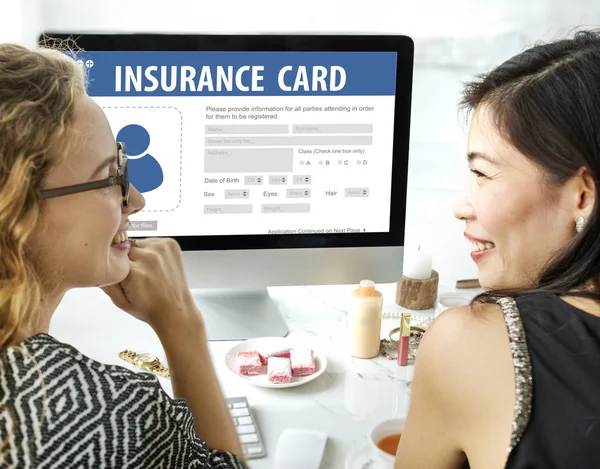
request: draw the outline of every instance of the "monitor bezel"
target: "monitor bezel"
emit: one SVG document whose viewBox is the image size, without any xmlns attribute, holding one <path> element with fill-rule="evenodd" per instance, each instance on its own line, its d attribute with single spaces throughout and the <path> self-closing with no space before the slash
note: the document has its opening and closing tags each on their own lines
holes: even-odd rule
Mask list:
<svg viewBox="0 0 600 469">
<path fill-rule="evenodd" d="M 173 236 L 184 250 L 247 250 L 395 246 L 404 246 L 408 173 L 408 165 L 414 55 L 414 43 L 410 37 L 403 35 L 278 34 L 203 34 L 123 33 L 47 32 L 39 39 L 44 40 L 51 38 L 72 40 L 77 48 L 92 52 L 103 51 L 255 51 L 263 52 L 274 51 L 359 52 L 397 52 L 394 137 L 393 142 L 392 184 L 390 212 L 390 232 L 381 232 L 330 234 L 248 235 L 225 235 Z"/>
</svg>

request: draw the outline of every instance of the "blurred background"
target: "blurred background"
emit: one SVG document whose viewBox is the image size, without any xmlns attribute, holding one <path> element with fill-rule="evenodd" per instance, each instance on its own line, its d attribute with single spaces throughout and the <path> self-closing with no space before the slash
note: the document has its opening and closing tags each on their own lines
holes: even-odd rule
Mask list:
<svg viewBox="0 0 600 469">
<path fill-rule="evenodd" d="M 494 2 L 475 0 L 372 0 L 368 1 L 306 0 L 295 2 L 234 0 L 203 2 L 192 0 L 137 0 L 0 0 L 0 41 L 34 45 L 40 32 L 184 32 L 207 33 L 234 32 L 247 33 L 328 32 L 391 34 L 407 34 L 415 40 L 416 56 L 414 77 L 406 243 L 427 242 L 432 248 L 434 265 L 445 282 L 449 283 L 455 279 L 444 279 L 444 272 L 453 271 L 459 279 L 477 277 L 476 267 L 469 257 L 469 246 L 462 239 L 463 225 L 453 219 L 452 208 L 467 174 L 465 152 L 468 127 L 457 109 L 462 83 L 500 63 L 535 42 L 555 39 L 572 33 L 575 28 L 592 28 L 600 25 L 600 4 L 595 0 L 501 0 Z"/>
</svg>

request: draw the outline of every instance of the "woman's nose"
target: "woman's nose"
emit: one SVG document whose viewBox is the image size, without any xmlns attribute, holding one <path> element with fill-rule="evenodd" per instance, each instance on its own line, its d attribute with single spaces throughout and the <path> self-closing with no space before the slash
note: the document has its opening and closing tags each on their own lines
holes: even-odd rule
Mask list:
<svg viewBox="0 0 600 469">
<path fill-rule="evenodd" d="M 132 214 L 136 213 L 140 211 L 144 208 L 145 204 L 145 199 L 141 193 L 132 185 L 130 185 L 130 189 L 129 206 L 125 210 L 128 214 Z"/>
<path fill-rule="evenodd" d="M 457 200 L 455 204 L 453 209 L 454 215 L 458 220 L 466 220 L 475 218 L 475 212 L 472 203 L 468 199 L 467 194 L 462 194 Z"/>
</svg>

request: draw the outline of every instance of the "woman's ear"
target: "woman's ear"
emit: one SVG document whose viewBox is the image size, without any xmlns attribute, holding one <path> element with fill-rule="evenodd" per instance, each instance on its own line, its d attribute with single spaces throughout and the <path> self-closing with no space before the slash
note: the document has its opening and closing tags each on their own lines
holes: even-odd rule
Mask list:
<svg viewBox="0 0 600 469">
<path fill-rule="evenodd" d="M 595 205 L 596 191 L 595 183 L 591 173 L 587 168 L 582 167 L 574 177 L 575 179 L 575 187 L 578 193 L 578 200 L 576 218 L 580 217 L 589 218 L 592 214 Z"/>
</svg>

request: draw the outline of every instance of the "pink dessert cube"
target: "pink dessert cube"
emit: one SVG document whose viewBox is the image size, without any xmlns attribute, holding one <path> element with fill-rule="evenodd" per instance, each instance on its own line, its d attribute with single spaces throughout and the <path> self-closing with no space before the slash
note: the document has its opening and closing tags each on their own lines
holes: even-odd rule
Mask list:
<svg viewBox="0 0 600 469">
<path fill-rule="evenodd" d="M 286 383 L 290 383 L 292 379 L 292 375 L 291 362 L 289 358 L 271 357 L 268 360 L 268 378 L 271 383 L 279 384 Z"/>
<path fill-rule="evenodd" d="M 302 350 L 291 350 L 291 360 L 292 372 L 294 376 L 306 376 L 316 373 L 316 368 L 313 350 L 307 349 Z"/>
<path fill-rule="evenodd" d="M 258 350 L 262 364 L 266 366 L 270 357 L 285 358 L 290 358 L 290 348 L 281 346 L 272 346 L 268 347 L 264 347 Z"/>
<path fill-rule="evenodd" d="M 240 374 L 249 375 L 254 375 L 262 373 L 262 364 L 258 352 L 254 351 L 247 352 L 238 352 L 236 356 L 236 363 L 237 369 Z"/>
</svg>

